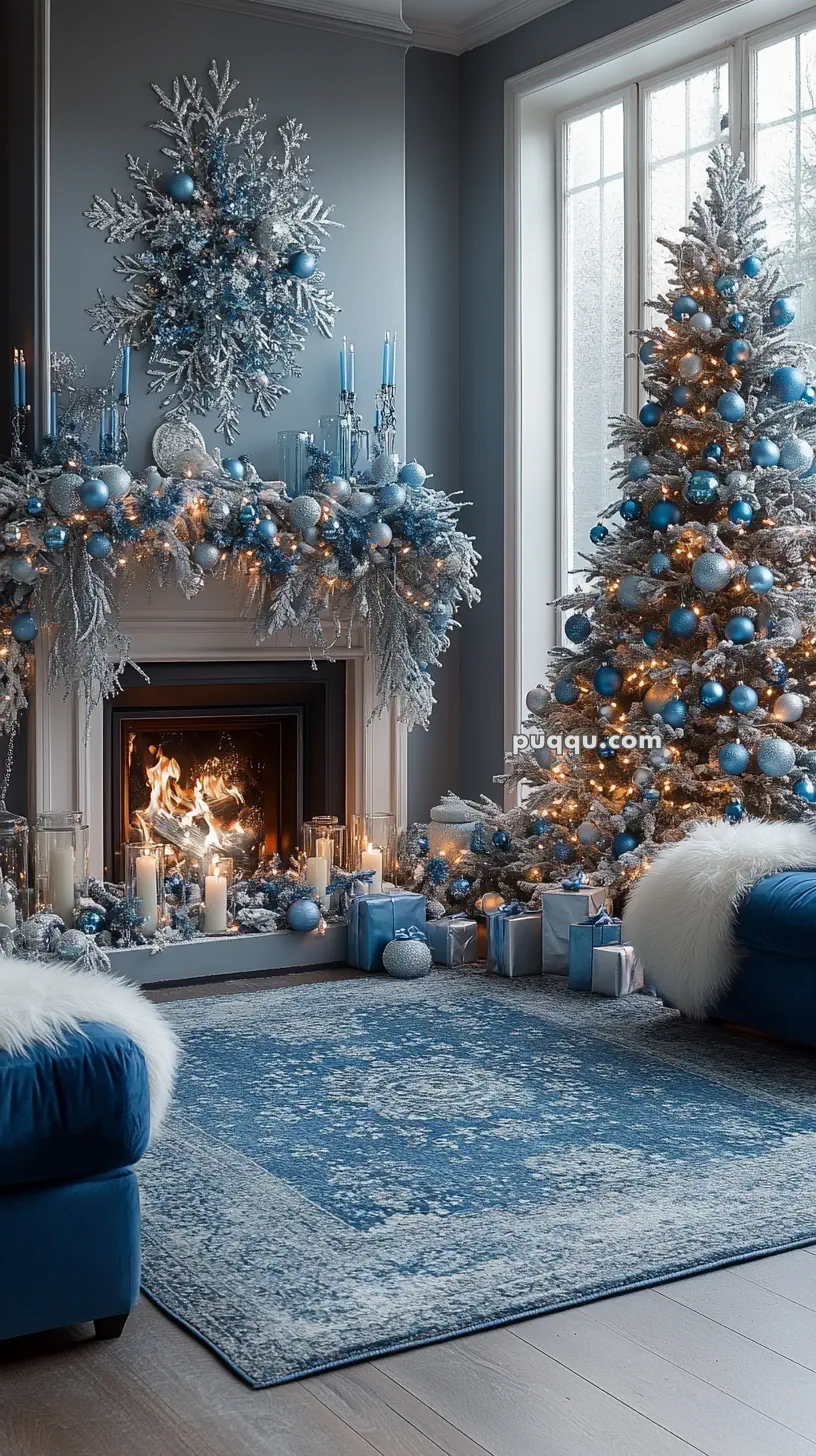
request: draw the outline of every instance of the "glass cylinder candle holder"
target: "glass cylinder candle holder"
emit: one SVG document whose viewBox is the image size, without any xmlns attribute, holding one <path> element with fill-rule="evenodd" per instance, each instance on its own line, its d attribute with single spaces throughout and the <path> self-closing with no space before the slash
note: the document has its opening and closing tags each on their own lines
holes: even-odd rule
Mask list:
<svg viewBox="0 0 816 1456">
<path fill-rule="evenodd" d="M 374 870 L 374 877 L 371 883 L 372 893 L 381 892 L 383 881 L 392 882 L 395 876 L 397 835 L 395 814 L 376 811 L 368 814 L 352 816 L 349 850 L 349 870 Z"/>
<path fill-rule="evenodd" d="M 301 846 L 306 858 L 321 857 L 327 860 L 330 872 L 332 867 L 343 868 L 345 864 L 345 855 L 346 827 L 338 822 L 335 815 L 314 816 L 312 820 L 304 822 L 301 828 Z"/>
<path fill-rule="evenodd" d="M 26 819 L 9 811 L 4 801 L 0 800 L 0 923 L 15 929 L 18 909 L 24 919 L 28 917 L 28 856 L 29 826 Z"/>
<path fill-rule="evenodd" d="M 231 895 L 234 870 L 234 860 L 214 852 L 205 860 L 205 874 L 203 890 L 204 932 L 208 937 L 227 933 L 229 926 L 229 912 L 228 907 Z"/>
<path fill-rule="evenodd" d="M 143 842 L 123 844 L 123 858 L 126 893 L 128 900 L 142 899 L 143 905 L 143 922 L 138 928 L 146 937 L 155 934 L 164 918 L 165 848 L 163 844 Z"/>
<path fill-rule="evenodd" d="M 307 476 L 309 465 L 309 449 L 313 441 L 313 436 L 307 431 L 278 431 L 278 439 L 279 461 L 278 466 L 279 476 L 286 483 L 289 496 L 296 496 L 307 492 L 309 487 Z"/>
<path fill-rule="evenodd" d="M 88 863 L 88 826 L 84 824 L 81 811 L 50 811 L 39 814 L 35 827 L 35 862 L 36 896 L 38 908 L 51 908 L 69 928 L 73 926 L 75 908 L 79 897 L 87 893 Z"/>
<path fill-rule="evenodd" d="M 347 479 L 352 471 L 352 434 L 350 416 L 324 415 L 319 418 L 317 443 L 320 449 L 331 457 L 331 474 Z"/>
</svg>

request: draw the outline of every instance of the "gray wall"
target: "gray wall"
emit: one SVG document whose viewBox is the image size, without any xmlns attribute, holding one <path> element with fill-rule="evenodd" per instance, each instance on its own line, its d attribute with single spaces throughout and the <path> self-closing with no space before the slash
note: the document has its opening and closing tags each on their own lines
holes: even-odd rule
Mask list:
<svg viewBox="0 0 816 1456">
<path fill-rule="evenodd" d="M 459 409 L 458 58 L 414 48 L 406 58 L 406 254 L 408 310 L 407 327 L 407 436 L 409 451 L 433 473 L 435 485 L 451 492 L 459 487 Z M 453 644 L 436 675 L 436 705 L 428 731 L 414 729 L 409 738 L 409 820 L 423 820 L 444 791 L 459 789 L 460 763 L 459 667 L 459 631 L 453 631 Z M 469 510 L 463 514 L 464 528 L 470 530 Z"/>
<path fill-rule="evenodd" d="M 460 64 L 461 209 L 460 450 L 461 477 L 467 497 L 475 502 L 471 518 L 482 560 L 480 574 L 482 604 L 464 618 L 461 640 L 461 790 L 470 796 L 493 792 L 492 777 L 501 771 L 503 760 L 503 441 L 504 83 L 509 78 L 668 7 L 673 0 L 574 0 L 570 3 L 463 57 Z M 543 329 L 553 328 L 553 320 L 542 320 Z"/>
</svg>

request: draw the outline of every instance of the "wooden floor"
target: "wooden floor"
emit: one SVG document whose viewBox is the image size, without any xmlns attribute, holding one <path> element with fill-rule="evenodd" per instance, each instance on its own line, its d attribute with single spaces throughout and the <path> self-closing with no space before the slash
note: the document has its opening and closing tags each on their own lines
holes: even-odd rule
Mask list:
<svg viewBox="0 0 816 1456">
<path fill-rule="evenodd" d="M 119 1341 L 95 1342 L 86 1328 L 0 1345 L 0 1456 L 402 1456 L 683 1456 L 696 1452 L 722 1456 L 816 1456 L 816 1251 L 813 1247 L 386 1358 L 262 1392 L 251 1391 L 211 1353 L 142 1298 Z"/>
</svg>

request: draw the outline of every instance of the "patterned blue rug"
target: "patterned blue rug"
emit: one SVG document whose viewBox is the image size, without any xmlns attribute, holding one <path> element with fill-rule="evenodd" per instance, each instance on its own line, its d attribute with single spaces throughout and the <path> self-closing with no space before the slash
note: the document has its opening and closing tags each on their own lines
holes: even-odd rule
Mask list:
<svg viewBox="0 0 816 1456">
<path fill-rule="evenodd" d="M 165 1008 L 184 1040 L 185 1058 L 176 1104 L 165 1135 L 142 1164 L 144 1287 L 151 1298 L 203 1339 L 253 1386 L 262 1387 L 370 1357 L 816 1240 L 814 1058 L 712 1027 L 695 1027 L 646 996 L 616 1002 L 570 994 L 560 979 L 510 982 L 473 973 L 443 972 L 417 983 L 368 978 L 179 1002 Z"/>
</svg>

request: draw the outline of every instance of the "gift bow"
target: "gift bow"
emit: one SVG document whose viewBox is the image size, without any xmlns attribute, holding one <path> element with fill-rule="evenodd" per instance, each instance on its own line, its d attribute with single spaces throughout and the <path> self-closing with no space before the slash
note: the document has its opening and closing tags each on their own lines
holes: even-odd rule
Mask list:
<svg viewBox="0 0 816 1456">
<path fill-rule="evenodd" d="M 426 942 L 427 938 L 425 933 L 415 925 L 407 928 L 403 928 L 396 931 L 394 939 L 400 941 L 413 941 Z"/>
<path fill-rule="evenodd" d="M 513 900 L 498 907 L 498 913 L 503 916 L 516 916 L 524 914 L 533 914 L 537 913 L 534 909 L 527 904 L 518 900 Z"/>
<path fill-rule="evenodd" d="M 594 925 L 618 925 L 622 924 L 621 920 L 617 917 L 611 915 L 603 908 L 593 916 L 588 917 L 587 923 Z"/>
</svg>

